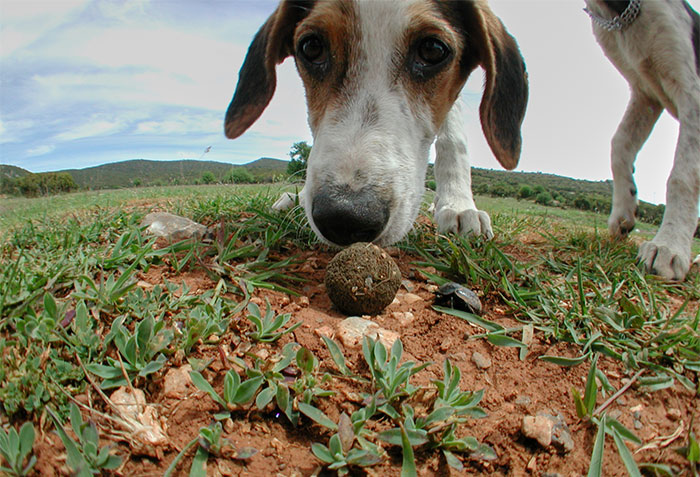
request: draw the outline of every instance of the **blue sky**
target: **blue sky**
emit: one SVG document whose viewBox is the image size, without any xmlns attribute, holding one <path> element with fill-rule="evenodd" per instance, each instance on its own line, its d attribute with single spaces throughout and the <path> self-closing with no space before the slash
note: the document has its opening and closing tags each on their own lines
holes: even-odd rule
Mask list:
<svg viewBox="0 0 700 477">
<path fill-rule="evenodd" d="M 234 89 L 240 67 L 251 38 L 276 5 L 276 0 L 144 0 L 122 1 L 98 0 L 0 0 L 0 163 L 19 166 L 34 172 L 86 167 L 135 158 L 164 160 L 201 158 L 240 164 L 265 156 L 285 159 L 293 141 L 312 141 L 306 122 L 304 95 L 292 61 L 288 59 L 278 70 L 278 88 L 272 102 L 258 122 L 238 140 L 228 141 L 223 134 L 223 116 Z M 491 6 L 518 40 L 530 74 L 530 101 L 523 129 L 523 153 L 518 170 L 547 172 L 581 179 L 600 180 L 610 179 L 609 144 L 630 95 L 625 81 L 611 66 L 593 38 L 582 0 L 491 0 Z M 665 183 L 672 164 L 678 129 L 676 122 L 665 112 L 637 160 L 637 182 L 642 200 L 664 203 Z M 482 77 L 477 71 L 468 82 L 463 95 L 472 163 L 476 167 L 499 168 L 479 130 L 478 114 Z M 698 11 L 698 0 L 689 2 Z"/>
</svg>

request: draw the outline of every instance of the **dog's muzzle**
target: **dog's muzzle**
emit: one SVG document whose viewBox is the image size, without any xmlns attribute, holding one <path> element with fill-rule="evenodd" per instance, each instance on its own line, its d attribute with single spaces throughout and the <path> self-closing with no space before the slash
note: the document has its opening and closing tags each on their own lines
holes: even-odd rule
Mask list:
<svg viewBox="0 0 700 477">
<path fill-rule="evenodd" d="M 320 189 L 314 196 L 312 202 L 312 220 L 325 239 L 337 245 L 344 246 L 357 242 L 372 242 L 382 233 L 389 219 L 390 211 L 390 200 L 386 200 L 372 188 L 364 188 L 355 191 L 348 186 L 327 186 Z"/>
</svg>

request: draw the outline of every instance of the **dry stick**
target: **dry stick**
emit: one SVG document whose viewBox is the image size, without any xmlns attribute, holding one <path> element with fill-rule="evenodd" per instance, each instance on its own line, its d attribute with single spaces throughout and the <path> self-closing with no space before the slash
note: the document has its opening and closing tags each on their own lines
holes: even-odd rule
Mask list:
<svg viewBox="0 0 700 477">
<path fill-rule="evenodd" d="M 608 407 L 628 389 L 641 375 L 645 370 L 641 368 L 629 381 L 614 394 L 606 401 L 597 408 L 593 413 L 594 416 L 598 415 L 602 412 Z"/>
<path fill-rule="evenodd" d="M 141 414 L 145 412 L 145 407 L 140 404 L 137 400 L 135 390 L 130 380 L 121 357 L 121 353 L 117 351 L 116 355 L 118 359 L 120 364 L 121 370 L 133 397 L 134 403 L 137 407 L 139 413 Z"/>
</svg>

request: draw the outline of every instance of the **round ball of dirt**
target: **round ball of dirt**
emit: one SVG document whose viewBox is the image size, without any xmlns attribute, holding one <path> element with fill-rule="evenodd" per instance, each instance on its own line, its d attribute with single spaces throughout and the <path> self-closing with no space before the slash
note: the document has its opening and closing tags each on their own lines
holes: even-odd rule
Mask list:
<svg viewBox="0 0 700 477">
<path fill-rule="evenodd" d="M 387 252 L 374 244 L 361 242 L 354 244 L 338 253 L 329 263 L 326 271 L 325 280 L 326 289 L 330 298 L 339 310 L 349 315 L 373 315 L 380 312 L 393 301 L 401 282 L 401 274 L 397 265 Z"/>
</svg>

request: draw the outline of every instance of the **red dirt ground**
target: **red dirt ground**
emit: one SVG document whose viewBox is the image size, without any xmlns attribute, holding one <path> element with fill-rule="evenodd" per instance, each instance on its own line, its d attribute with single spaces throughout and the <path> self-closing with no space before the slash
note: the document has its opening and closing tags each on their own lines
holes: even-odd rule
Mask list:
<svg viewBox="0 0 700 477">
<path fill-rule="evenodd" d="M 462 390 L 486 390 L 480 406 L 488 413 L 488 418 L 469 421 L 459 429 L 458 437 L 473 436 L 492 447 L 499 456 L 494 462 L 467 460 L 463 474 L 449 467 L 439 452 L 416 452 L 416 459 L 420 476 L 446 475 L 573 476 L 586 475 L 596 429 L 577 418 L 570 389 L 583 391 L 589 364 L 566 368 L 537 359 L 543 354 L 575 357 L 580 350 L 565 343 L 549 343 L 536 332 L 526 359 L 520 361 L 517 349 L 492 346 L 487 340 L 468 338 L 483 331 L 467 322 L 432 310 L 434 287 L 411 263 L 417 258 L 392 250 L 405 281 L 394 302 L 380 314 L 371 318 L 382 327 L 400 333 L 407 359 L 434 363 L 414 377 L 412 383 L 426 385 L 442 376 L 442 363 L 447 357 L 462 371 Z M 225 436 L 237 446 L 255 447 L 259 452 L 247 462 L 223 458 L 209 458 L 207 475 L 218 476 L 307 476 L 320 473 L 320 463 L 309 450 L 312 442 L 328 443 L 329 431 L 305 418 L 296 429 L 280 414 L 249 411 L 236 413 L 233 420 L 225 423 Z M 672 449 L 683 444 L 691 416 L 699 414 L 700 406 L 692 393 L 679 386 L 649 394 L 633 386 L 607 410 L 651 447 L 634 455 L 638 462 L 665 463 L 685 472 L 683 460 Z M 117 476 L 161 476 L 181 449 L 196 436 L 200 428 L 210 424 L 218 407 L 209 396 L 190 385 L 184 397 L 170 398 L 163 392 L 166 367 L 145 390 L 148 403 L 155 404 L 167 436 L 167 445 L 149 450 L 150 456 L 141 454 L 116 438 L 116 453 L 127 457 Z M 293 340 L 306 347 L 320 360 L 322 369 L 335 372 L 335 366 L 317 332 L 318 328 L 332 333 L 345 316 L 335 310 L 325 292 L 323 282 L 325 267 L 333 254 L 328 250 L 298 252 L 302 259 L 296 271 L 308 279 L 299 297 L 257 289 L 252 299 L 261 304 L 268 299 L 277 313 L 292 313 L 291 323 L 302 321 L 303 325 L 270 347 L 271 353 Z M 542 411 L 563 416 L 573 436 L 574 450 L 567 454 L 544 448 L 521 434 L 522 417 Z M 35 472 L 43 476 L 66 475 L 64 449 L 54 432 L 37 436 L 35 452 L 39 459 Z M 195 358 L 215 358 L 204 375 L 220 393 L 226 364 L 220 357 L 243 352 L 236 349 L 237 338 L 230 333 L 216 345 L 202 345 L 195 349 Z M 366 390 L 352 380 L 337 378 L 332 387 L 339 391 L 334 397 L 319 399 L 319 407 L 334 421 L 344 411 L 349 414 L 358 409 L 356 393 Z M 166 266 L 153 266 L 141 278 L 140 286 L 156 285 L 166 278 L 172 282 L 185 281 L 193 294 L 216 287 L 203 271 L 194 271 L 174 276 Z M 508 327 L 520 324 L 507 314 L 495 295 L 482 297 L 485 318 Z M 604 476 L 628 475 L 611 440 L 606 439 Z M 401 453 L 392 449 L 390 460 L 366 469 L 366 475 L 398 476 L 401 468 Z M 629 376 L 620 363 L 603 357 L 598 364 L 617 389 Z M 360 350 L 343 350 L 352 370 L 367 375 L 367 369 Z M 91 388 L 81 399 L 109 412 L 99 395 Z M 188 476 L 194 450 L 190 450 L 173 475 Z M 492 366 L 480 370 L 471 360 L 476 351 L 492 359 Z M 406 296 L 407 290 L 421 299 L 410 303 Z M 633 413 L 638 412 L 641 428 L 635 429 Z M 170 359 L 167 366 L 183 364 L 185 360 Z M 700 436 L 700 419 L 695 419 L 695 434 Z M 245 320 L 245 310 L 231 321 Z M 99 424 L 106 424 L 103 418 L 92 416 Z"/>
</svg>

